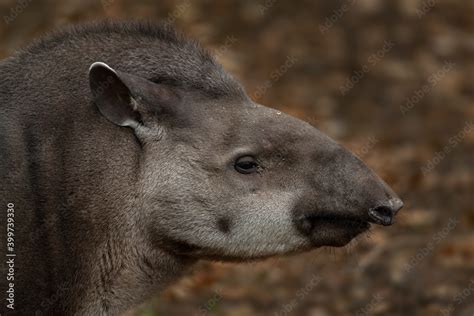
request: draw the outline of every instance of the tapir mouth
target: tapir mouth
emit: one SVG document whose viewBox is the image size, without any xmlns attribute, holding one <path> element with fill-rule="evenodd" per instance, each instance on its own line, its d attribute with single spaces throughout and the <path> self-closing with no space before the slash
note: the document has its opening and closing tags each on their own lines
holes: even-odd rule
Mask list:
<svg viewBox="0 0 474 316">
<path fill-rule="evenodd" d="M 306 217 L 304 226 L 308 227 L 301 227 L 306 231 L 305 234 L 309 236 L 313 246 L 318 247 L 324 246 L 341 247 L 346 245 L 354 238 L 358 235 L 366 231 L 370 228 L 370 223 L 354 215 L 338 213 L 316 213 Z"/>
</svg>

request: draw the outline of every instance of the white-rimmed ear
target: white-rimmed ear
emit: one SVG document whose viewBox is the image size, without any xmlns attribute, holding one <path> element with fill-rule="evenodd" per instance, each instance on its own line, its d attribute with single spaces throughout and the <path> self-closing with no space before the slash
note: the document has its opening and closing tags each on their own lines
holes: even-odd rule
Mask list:
<svg viewBox="0 0 474 316">
<path fill-rule="evenodd" d="M 137 104 L 132 95 L 130 90 L 127 86 L 121 79 L 115 70 L 103 62 L 94 62 L 89 69 L 89 82 L 94 102 L 102 115 L 112 122 L 120 126 L 128 126 L 134 128 L 140 124 L 141 120 L 141 116 L 137 109 Z"/>
</svg>

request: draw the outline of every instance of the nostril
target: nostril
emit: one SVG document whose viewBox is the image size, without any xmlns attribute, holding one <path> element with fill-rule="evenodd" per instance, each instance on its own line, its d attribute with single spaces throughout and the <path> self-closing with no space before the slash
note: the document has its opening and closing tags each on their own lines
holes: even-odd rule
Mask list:
<svg viewBox="0 0 474 316">
<path fill-rule="evenodd" d="M 392 211 L 389 207 L 385 206 L 379 206 L 374 209 L 375 212 L 381 216 L 393 217 L 393 213 Z"/>
<path fill-rule="evenodd" d="M 368 213 L 370 217 L 376 224 L 380 224 L 386 226 L 391 225 L 393 221 L 394 213 L 393 209 L 392 208 L 388 206 L 382 205 L 383 206 L 379 206 L 369 209 Z"/>
</svg>

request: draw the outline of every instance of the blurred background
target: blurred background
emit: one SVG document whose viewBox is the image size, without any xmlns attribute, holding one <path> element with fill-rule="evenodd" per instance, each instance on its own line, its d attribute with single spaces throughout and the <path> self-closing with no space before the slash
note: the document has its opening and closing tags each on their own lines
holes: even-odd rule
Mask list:
<svg viewBox="0 0 474 316">
<path fill-rule="evenodd" d="M 4 58 L 42 34 L 63 25 L 103 18 L 144 18 L 167 21 L 211 50 L 229 71 L 242 81 L 251 97 L 260 103 L 282 110 L 309 122 L 351 149 L 387 181 L 406 203 L 395 226 L 381 229 L 376 228 L 344 249 L 320 249 L 301 255 L 243 264 L 200 262 L 191 274 L 129 315 L 306 315 L 310 316 L 351 315 L 474 315 L 474 0 L 383 0 L 305 1 L 259 0 L 228 1 L 154 0 L 147 1 L 115 0 L 0 0 L 0 58 Z"/>
</svg>

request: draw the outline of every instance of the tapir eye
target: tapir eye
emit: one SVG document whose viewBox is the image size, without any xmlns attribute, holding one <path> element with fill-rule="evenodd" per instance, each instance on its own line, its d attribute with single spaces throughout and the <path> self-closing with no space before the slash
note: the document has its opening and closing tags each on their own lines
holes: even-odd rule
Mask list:
<svg viewBox="0 0 474 316">
<path fill-rule="evenodd" d="M 253 157 L 249 156 L 244 156 L 237 159 L 234 166 L 236 171 L 243 174 L 248 174 L 253 173 L 258 171 L 258 164 Z"/>
</svg>

